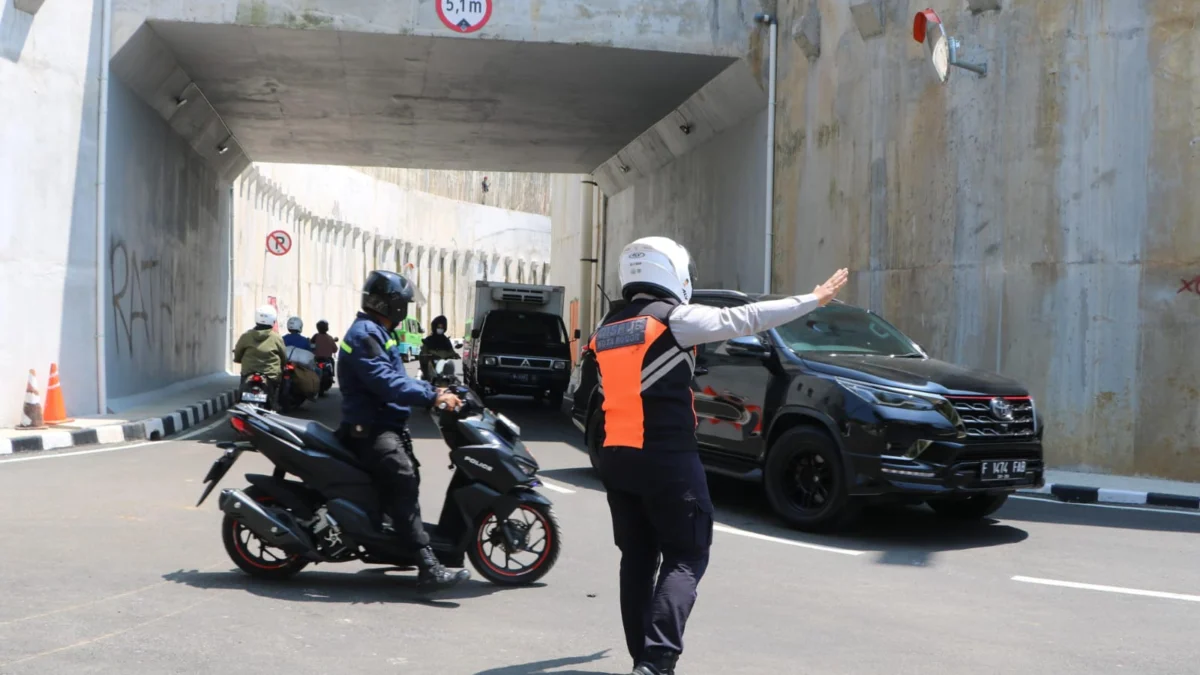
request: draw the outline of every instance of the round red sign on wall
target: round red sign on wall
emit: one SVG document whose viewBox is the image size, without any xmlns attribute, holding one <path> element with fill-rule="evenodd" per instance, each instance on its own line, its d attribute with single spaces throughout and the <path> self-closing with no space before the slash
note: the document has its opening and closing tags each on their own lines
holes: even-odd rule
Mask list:
<svg viewBox="0 0 1200 675">
<path fill-rule="evenodd" d="M 490 19 L 493 7 L 493 0 L 435 0 L 439 18 L 448 28 L 460 33 L 471 33 L 482 29 Z"/>
</svg>

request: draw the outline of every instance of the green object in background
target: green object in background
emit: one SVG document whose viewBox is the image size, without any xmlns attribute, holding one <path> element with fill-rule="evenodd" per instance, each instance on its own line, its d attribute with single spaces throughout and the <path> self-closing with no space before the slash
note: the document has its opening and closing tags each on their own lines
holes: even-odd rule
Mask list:
<svg viewBox="0 0 1200 675">
<path fill-rule="evenodd" d="M 410 315 L 405 319 L 401 323 L 393 332 L 403 355 L 409 358 L 415 357 L 419 354 L 422 340 L 422 328 L 416 319 Z"/>
</svg>

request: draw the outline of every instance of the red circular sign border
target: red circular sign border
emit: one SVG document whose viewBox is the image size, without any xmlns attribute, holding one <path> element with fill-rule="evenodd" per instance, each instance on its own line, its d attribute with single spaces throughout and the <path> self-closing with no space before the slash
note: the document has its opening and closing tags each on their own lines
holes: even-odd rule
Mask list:
<svg viewBox="0 0 1200 675">
<path fill-rule="evenodd" d="M 487 8 L 484 16 L 479 23 L 467 30 L 461 30 L 455 25 L 450 23 L 444 11 L 442 4 L 442 0 L 435 0 L 436 7 L 439 18 L 445 26 L 457 33 L 462 34 L 467 34 L 479 31 L 486 26 L 489 21 L 493 11 L 494 5 L 494 0 L 482 0 L 486 5 Z"/>
<path fill-rule="evenodd" d="M 269 233 L 266 238 L 267 246 L 267 252 L 278 257 L 281 257 L 289 253 L 294 243 L 293 239 L 291 234 L 281 229 L 277 229 Z M 276 234 L 283 234 L 287 236 L 288 244 L 286 250 L 282 253 L 275 253 L 271 248 L 271 242 L 273 241 Z"/>
</svg>

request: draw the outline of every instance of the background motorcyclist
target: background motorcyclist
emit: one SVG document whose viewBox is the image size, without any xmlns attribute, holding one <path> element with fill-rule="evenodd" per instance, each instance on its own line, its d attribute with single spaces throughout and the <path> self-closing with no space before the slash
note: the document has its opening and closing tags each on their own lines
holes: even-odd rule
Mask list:
<svg viewBox="0 0 1200 675">
<path fill-rule="evenodd" d="M 308 350 L 312 350 L 313 346 L 310 340 L 302 335 L 303 326 L 303 322 L 299 316 L 293 316 L 288 319 L 286 323 L 288 334 L 282 338 L 286 346 L 292 348 L 298 348 Z"/>
<path fill-rule="evenodd" d="M 320 320 L 316 323 L 317 332 L 309 339 L 313 346 L 314 354 L 318 362 L 325 361 L 332 361 L 337 349 L 338 338 L 328 334 L 328 322 L 324 320 Z"/>
<path fill-rule="evenodd" d="M 370 273 L 363 288 L 361 311 L 344 335 L 337 364 L 342 396 L 342 423 L 338 431 L 339 439 L 360 458 L 372 475 L 397 534 L 413 546 L 418 557 L 419 575 L 418 584 L 422 586 L 448 586 L 469 578 L 467 569 L 451 572 L 437 560 L 421 517 L 418 499 L 419 476 L 407 425 L 412 406 L 428 408 L 439 404 L 456 410 L 462 402 L 451 393 L 434 389 L 430 384 L 406 376 L 400 350 L 391 332 L 406 316 L 416 288 L 405 278 L 395 272 L 377 270 Z"/>
<path fill-rule="evenodd" d="M 316 325 L 318 331 L 309 339 L 313 346 L 314 355 L 318 365 L 331 364 L 327 367 L 322 369 L 322 381 L 321 388 L 323 392 L 331 387 L 333 383 L 333 370 L 332 366 L 337 349 L 338 338 L 330 335 L 328 331 L 328 322 L 324 320 L 319 320 Z"/>
<path fill-rule="evenodd" d="M 273 329 L 277 316 L 275 308 L 270 305 L 262 305 L 255 310 L 255 327 L 242 334 L 235 345 L 233 353 L 233 362 L 241 365 L 241 377 L 243 384 L 248 374 L 259 373 L 268 380 L 268 389 L 273 394 L 279 382 L 284 365 L 287 361 L 287 350 L 283 340 Z"/>
<path fill-rule="evenodd" d="M 433 366 L 436 360 L 449 358 L 450 359 L 459 358 L 447 333 L 448 319 L 443 315 L 437 317 L 432 321 L 430 334 L 423 339 L 420 357 L 420 366 L 423 378 L 431 381 Z"/>
</svg>

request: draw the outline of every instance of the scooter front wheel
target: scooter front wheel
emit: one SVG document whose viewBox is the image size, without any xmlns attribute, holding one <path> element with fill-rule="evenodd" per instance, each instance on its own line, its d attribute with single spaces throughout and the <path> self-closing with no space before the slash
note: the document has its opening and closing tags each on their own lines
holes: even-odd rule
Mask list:
<svg viewBox="0 0 1200 675">
<path fill-rule="evenodd" d="M 561 534 L 557 520 L 549 506 L 522 503 L 501 523 L 494 512 L 486 511 L 476 519 L 476 536 L 467 553 L 473 567 L 485 578 L 494 584 L 508 586 L 522 586 L 532 584 L 549 572 L 556 562 L 561 549 Z"/>
</svg>

